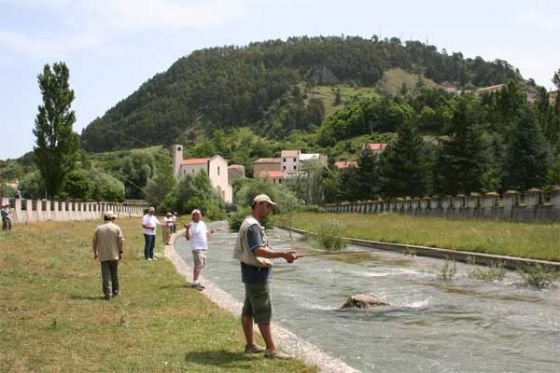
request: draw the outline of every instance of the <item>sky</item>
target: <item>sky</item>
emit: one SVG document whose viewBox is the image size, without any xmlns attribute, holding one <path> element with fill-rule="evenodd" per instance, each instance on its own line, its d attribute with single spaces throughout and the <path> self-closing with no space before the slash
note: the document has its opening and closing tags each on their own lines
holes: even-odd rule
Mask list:
<svg viewBox="0 0 560 373">
<path fill-rule="evenodd" d="M 17 158 L 34 149 L 35 138 L 32 132 L 41 97 L 36 79 L 46 63 L 65 62 L 70 71 L 70 84 L 76 95 L 72 107 L 76 114 L 75 132 L 80 133 L 89 123 L 135 91 L 144 82 L 159 73 L 164 72 L 178 59 L 202 48 L 229 45 L 243 46 L 255 41 L 287 38 L 291 36 L 361 36 L 367 38 L 377 34 L 380 38 L 399 37 L 402 41 L 419 40 L 436 46 L 439 50 L 446 49 L 448 53 L 461 52 L 466 58 L 480 56 L 486 60 L 502 59 L 519 69 L 524 78 L 532 78 L 540 85 L 552 90 L 551 78 L 560 65 L 560 0 L 476 0 L 464 1 L 442 0 L 405 1 L 351 0 L 55 0 L 0 0 L 0 159 Z"/>
</svg>

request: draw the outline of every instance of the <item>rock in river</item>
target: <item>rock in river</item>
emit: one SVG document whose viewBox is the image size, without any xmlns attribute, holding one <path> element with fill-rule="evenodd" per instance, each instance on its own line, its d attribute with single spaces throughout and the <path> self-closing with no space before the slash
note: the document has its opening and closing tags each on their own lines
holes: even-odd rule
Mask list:
<svg viewBox="0 0 560 373">
<path fill-rule="evenodd" d="M 356 308 L 365 308 L 372 307 L 390 305 L 386 302 L 374 295 L 368 294 L 356 294 L 349 297 L 346 301 L 341 307 L 341 309 Z"/>
</svg>

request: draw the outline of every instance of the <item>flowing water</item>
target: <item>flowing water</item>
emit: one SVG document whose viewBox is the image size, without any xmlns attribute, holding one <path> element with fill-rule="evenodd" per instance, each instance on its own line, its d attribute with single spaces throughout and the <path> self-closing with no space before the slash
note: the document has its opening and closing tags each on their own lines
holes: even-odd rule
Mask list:
<svg viewBox="0 0 560 373">
<path fill-rule="evenodd" d="M 469 275 L 476 267 L 456 263 L 457 272 L 450 282 L 439 279 L 445 262 L 435 259 L 409 256 L 377 250 L 365 254 L 363 248 L 351 245 L 346 250 L 361 250 L 361 253 L 304 257 L 291 264 L 280 261 L 275 262 L 271 288 L 274 308 L 274 321 L 316 345 L 329 354 L 364 372 L 560 372 L 560 290 L 558 286 L 542 290 L 528 287 L 515 272 L 508 272 L 503 281 L 490 282 L 473 279 Z M 208 264 L 203 273 L 205 277 L 241 302 L 243 297 L 239 263 L 232 259 L 232 248 L 237 233 L 228 232 L 226 223 L 213 223 L 211 228 L 219 230 L 209 241 Z M 356 293 L 372 293 L 390 303 L 392 307 L 364 310 L 338 310 L 348 296 Z M 268 233 L 272 248 L 298 247 L 300 252 L 310 247 L 300 236 L 276 229 Z M 192 265 L 188 243 L 181 238 L 176 241 L 177 252 Z"/>
</svg>

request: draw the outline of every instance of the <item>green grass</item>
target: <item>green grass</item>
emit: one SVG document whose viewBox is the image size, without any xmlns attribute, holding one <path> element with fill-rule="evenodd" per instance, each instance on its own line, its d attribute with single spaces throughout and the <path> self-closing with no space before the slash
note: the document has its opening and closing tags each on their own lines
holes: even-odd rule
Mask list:
<svg viewBox="0 0 560 373">
<path fill-rule="evenodd" d="M 390 95 L 400 95 L 403 84 L 405 84 L 409 91 L 413 90 L 420 79 L 420 75 L 411 73 L 399 68 L 394 68 L 384 72 L 382 79 L 377 84 L 380 90 Z M 422 77 L 423 82 L 428 86 L 433 87 L 437 87 L 436 83 L 429 79 Z"/>
<path fill-rule="evenodd" d="M 347 85 L 330 85 L 328 86 L 315 86 L 309 89 L 307 93 L 309 98 L 316 98 L 322 100 L 325 108 L 325 117 L 328 117 L 338 110 L 342 109 L 345 105 L 352 97 L 361 96 L 366 98 L 379 97 L 379 95 L 374 87 L 355 87 Z M 339 89 L 342 103 L 339 105 L 334 105 L 337 89 Z"/>
<path fill-rule="evenodd" d="M 0 235 L 0 350 L 0 372 L 241 372 L 246 371 L 289 372 L 316 372 L 315 368 L 307 367 L 298 361 L 273 361 L 260 357 L 248 357 L 243 354 L 244 340 L 238 318 L 221 309 L 198 292 L 184 286 L 185 279 L 176 273 L 171 263 L 161 257 L 162 243 L 158 236 L 159 261 L 147 262 L 142 257 L 143 240 L 138 219 L 121 219 L 116 222 L 121 225 L 126 239 L 125 258 L 119 268 L 122 294 L 111 302 L 102 301 L 99 264 L 92 259 L 90 243 L 94 227 L 101 222 L 51 222 L 15 226 L 13 233 Z"/>
<path fill-rule="evenodd" d="M 327 221 L 334 219 L 344 222 L 346 229 L 345 236 L 353 238 L 419 245 L 485 253 L 554 261 L 560 261 L 560 224 L 517 223 L 513 222 L 482 220 L 461 220 L 388 214 L 375 215 L 353 214 L 298 213 L 293 216 L 292 226 L 309 231 L 318 232 L 320 226 Z M 277 216 L 278 221 L 282 222 L 283 216 Z"/>
</svg>

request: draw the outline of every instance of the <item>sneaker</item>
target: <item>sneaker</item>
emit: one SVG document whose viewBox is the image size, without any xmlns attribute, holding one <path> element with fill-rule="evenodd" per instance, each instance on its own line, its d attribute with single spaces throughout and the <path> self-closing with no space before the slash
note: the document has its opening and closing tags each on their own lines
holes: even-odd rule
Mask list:
<svg viewBox="0 0 560 373">
<path fill-rule="evenodd" d="M 265 353 L 264 357 L 270 359 L 279 359 L 284 360 L 291 359 L 293 358 L 289 355 L 276 350 L 266 350 Z"/>
<path fill-rule="evenodd" d="M 244 352 L 248 354 L 254 354 L 261 353 L 265 352 L 265 348 L 262 347 L 255 344 L 256 345 L 249 346 L 251 345 L 247 345 L 245 346 L 245 350 Z"/>
<path fill-rule="evenodd" d="M 199 283 L 195 283 L 191 284 L 191 287 L 200 291 L 204 290 L 205 288 L 206 287 Z"/>
</svg>

